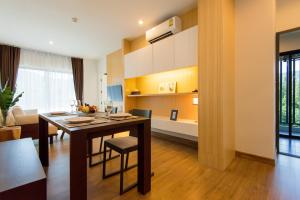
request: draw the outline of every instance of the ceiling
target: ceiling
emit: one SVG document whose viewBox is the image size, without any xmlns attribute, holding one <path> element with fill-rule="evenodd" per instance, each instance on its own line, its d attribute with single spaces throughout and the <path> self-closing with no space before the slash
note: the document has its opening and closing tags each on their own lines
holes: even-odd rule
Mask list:
<svg viewBox="0 0 300 200">
<path fill-rule="evenodd" d="M 123 38 L 133 38 L 142 35 L 146 30 L 172 16 L 188 10 L 196 6 L 198 0 L 20 0 L 0 0 L 0 43 L 8 44 L 16 46 L 44 51 L 70 56 L 88 58 L 100 58 L 113 51 L 119 49 Z M 144 26 L 140 26 L 137 21 L 141 18 L 144 22 Z M 79 18 L 77 23 L 72 22 L 73 17 Z M 53 45 L 49 45 L 49 41 L 53 41 Z"/>
</svg>

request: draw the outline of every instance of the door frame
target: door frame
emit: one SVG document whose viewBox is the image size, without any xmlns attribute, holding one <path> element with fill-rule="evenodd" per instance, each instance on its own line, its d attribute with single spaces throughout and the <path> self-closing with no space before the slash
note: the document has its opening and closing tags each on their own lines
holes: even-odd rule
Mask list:
<svg viewBox="0 0 300 200">
<path fill-rule="evenodd" d="M 275 70 L 275 97 L 276 99 L 275 104 L 276 102 L 275 109 L 275 118 L 276 124 L 275 122 L 276 140 L 275 142 L 276 146 L 276 151 L 278 155 L 280 153 L 279 144 L 280 133 L 279 130 L 279 126 L 280 121 L 279 116 L 279 66 L 280 48 L 280 37 L 283 33 L 284 34 L 300 30 L 300 27 L 295 27 L 297 28 L 294 28 L 278 32 L 276 32 L 276 36 L 275 41 L 276 45 L 275 48 L 275 59 L 276 57 Z"/>
</svg>

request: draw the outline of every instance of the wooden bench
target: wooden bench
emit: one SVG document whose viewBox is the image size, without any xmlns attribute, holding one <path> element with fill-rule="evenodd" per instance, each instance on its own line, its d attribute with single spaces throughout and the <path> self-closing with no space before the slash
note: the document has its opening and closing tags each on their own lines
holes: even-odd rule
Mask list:
<svg viewBox="0 0 300 200">
<path fill-rule="evenodd" d="M 26 138 L 27 139 L 22 139 L 3 142 L 0 142 L 0 200 L 31 200 L 33 199 L 38 200 L 46 200 L 47 196 L 46 176 L 33 143 L 32 139 Z"/>
</svg>

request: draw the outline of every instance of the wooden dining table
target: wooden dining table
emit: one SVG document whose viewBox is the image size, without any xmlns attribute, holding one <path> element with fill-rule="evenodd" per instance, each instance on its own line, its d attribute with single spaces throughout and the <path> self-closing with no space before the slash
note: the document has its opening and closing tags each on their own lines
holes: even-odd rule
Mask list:
<svg viewBox="0 0 300 200">
<path fill-rule="evenodd" d="M 148 193 L 151 189 L 151 119 L 140 117 L 122 120 L 120 121 L 114 120 L 110 120 L 107 122 L 99 124 L 93 124 L 77 127 L 70 127 L 65 121 L 67 118 L 74 117 L 74 115 L 57 116 L 49 114 L 39 114 L 39 155 L 42 165 L 45 167 L 49 166 L 49 154 L 48 131 L 48 123 L 52 124 L 70 135 L 70 186 L 70 200 L 87 200 L 87 142 L 90 139 L 110 135 L 121 132 L 128 131 L 132 132 L 138 137 L 138 183 L 137 187 L 139 192 L 142 194 Z"/>
</svg>

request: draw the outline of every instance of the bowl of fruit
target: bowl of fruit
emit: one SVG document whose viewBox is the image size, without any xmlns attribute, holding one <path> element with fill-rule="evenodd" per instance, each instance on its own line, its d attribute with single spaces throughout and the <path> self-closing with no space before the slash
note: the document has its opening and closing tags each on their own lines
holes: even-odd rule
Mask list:
<svg viewBox="0 0 300 200">
<path fill-rule="evenodd" d="M 97 112 L 97 106 L 93 105 L 85 104 L 79 107 L 79 111 L 83 112 L 84 113 L 93 113 Z"/>
</svg>

